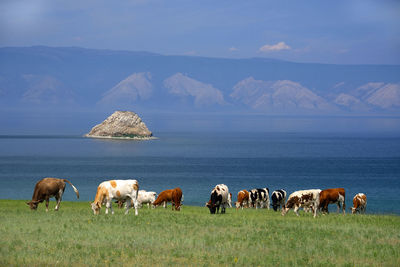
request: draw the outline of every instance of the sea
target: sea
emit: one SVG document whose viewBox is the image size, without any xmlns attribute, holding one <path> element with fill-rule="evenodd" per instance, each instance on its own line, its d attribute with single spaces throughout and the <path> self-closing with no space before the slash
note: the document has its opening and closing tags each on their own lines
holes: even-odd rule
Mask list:
<svg viewBox="0 0 400 267">
<path fill-rule="evenodd" d="M 367 213 L 400 215 L 400 134 L 388 134 L 294 133 L 259 133 L 205 132 L 188 133 L 161 132 L 156 134 L 157 139 L 144 141 L 100 139 L 87 138 L 77 135 L 62 136 L 26 135 L 0 135 L 0 199 L 16 199 L 27 200 L 31 198 L 36 182 L 45 177 L 66 178 L 76 186 L 81 194 L 78 200 L 68 184 L 62 200 L 77 201 L 89 201 L 93 200 L 99 183 L 112 179 L 138 179 L 140 189 L 159 192 L 166 189 L 180 187 L 184 195 L 184 205 L 203 206 L 208 200 L 212 189 L 218 184 L 227 184 L 235 202 L 238 191 L 243 189 L 262 188 L 268 187 L 271 192 L 277 189 L 285 189 L 289 195 L 292 191 L 307 189 L 345 188 L 347 212 L 349 212 L 354 195 L 361 192 L 367 195 Z M 336 211 L 336 205 L 331 205 L 330 211 Z"/>
</svg>

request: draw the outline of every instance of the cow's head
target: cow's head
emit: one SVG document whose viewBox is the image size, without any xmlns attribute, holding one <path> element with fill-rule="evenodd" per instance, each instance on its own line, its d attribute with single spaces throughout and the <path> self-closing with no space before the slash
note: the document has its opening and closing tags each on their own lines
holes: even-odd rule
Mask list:
<svg viewBox="0 0 400 267">
<path fill-rule="evenodd" d="M 241 206 L 240 202 L 236 201 L 238 202 L 235 202 L 236 209 L 239 209 Z"/>
<path fill-rule="evenodd" d="M 92 204 L 91 202 L 91 207 L 95 215 L 98 215 L 100 211 L 101 206 L 100 202 L 93 202 Z"/>
<path fill-rule="evenodd" d="M 273 205 L 272 203 L 273 210 L 276 211 L 277 211 L 278 206 L 275 202 Z"/>
<path fill-rule="evenodd" d="M 175 210 L 178 211 L 180 211 L 181 206 L 180 202 L 179 204 L 175 206 Z"/>
<path fill-rule="evenodd" d="M 285 216 L 287 212 L 288 212 L 290 208 L 288 208 L 285 204 L 282 208 L 282 210 L 281 215 L 284 216 Z"/>
<path fill-rule="evenodd" d="M 217 207 L 219 207 L 219 206 L 222 201 L 222 195 L 217 192 L 218 191 L 213 191 L 210 197 L 210 199 L 208 203 L 206 205 L 209 209 L 211 214 L 215 214 L 216 212 Z"/>
<path fill-rule="evenodd" d="M 211 203 L 207 203 L 206 205 L 209 209 L 211 214 L 215 214 L 216 212 L 216 205 L 214 205 Z"/>
<path fill-rule="evenodd" d="M 31 207 L 29 208 L 32 210 L 37 210 L 37 209 L 39 202 L 40 201 L 29 201 L 31 202 L 26 202 L 27 205 Z"/>
<path fill-rule="evenodd" d="M 351 210 L 352 214 L 355 214 L 357 210 L 356 208 L 352 207 Z"/>
</svg>

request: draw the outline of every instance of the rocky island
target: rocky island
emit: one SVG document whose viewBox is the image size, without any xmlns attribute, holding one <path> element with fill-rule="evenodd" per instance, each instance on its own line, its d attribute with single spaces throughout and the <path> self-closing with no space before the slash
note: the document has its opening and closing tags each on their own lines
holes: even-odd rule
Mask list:
<svg viewBox="0 0 400 267">
<path fill-rule="evenodd" d="M 100 124 L 93 127 L 89 133 L 85 135 L 86 137 L 99 138 L 131 139 L 136 140 L 143 140 L 154 139 L 151 131 L 149 131 L 146 125 L 136 113 L 128 111 L 116 111 Z"/>
</svg>

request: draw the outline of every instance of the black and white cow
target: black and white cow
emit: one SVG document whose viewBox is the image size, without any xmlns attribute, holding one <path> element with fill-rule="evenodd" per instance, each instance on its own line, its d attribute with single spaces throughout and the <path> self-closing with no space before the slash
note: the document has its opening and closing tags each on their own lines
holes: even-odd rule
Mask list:
<svg viewBox="0 0 400 267">
<path fill-rule="evenodd" d="M 271 197 L 272 202 L 272 206 L 275 212 L 278 208 L 280 209 L 285 205 L 286 199 L 286 191 L 282 189 L 278 190 L 276 190 L 272 192 Z"/>
<path fill-rule="evenodd" d="M 206 203 L 206 205 L 209 209 L 211 214 L 219 213 L 219 209 L 221 205 L 221 213 L 225 213 L 225 209 L 229 204 L 228 205 L 229 197 L 229 190 L 227 186 L 223 184 L 219 184 L 215 186 L 215 187 L 212 191 L 210 196 L 210 200 Z"/>
<path fill-rule="evenodd" d="M 267 207 L 269 210 L 270 208 L 269 193 L 269 189 L 267 188 L 262 188 L 260 189 L 255 189 L 249 190 L 249 196 L 250 206 L 253 207 L 258 208 L 259 205 L 261 209 L 262 208 Z"/>
</svg>

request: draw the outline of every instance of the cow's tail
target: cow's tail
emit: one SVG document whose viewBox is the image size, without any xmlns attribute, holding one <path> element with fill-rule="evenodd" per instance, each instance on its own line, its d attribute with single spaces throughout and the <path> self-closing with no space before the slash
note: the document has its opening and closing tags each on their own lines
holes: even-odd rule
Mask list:
<svg viewBox="0 0 400 267">
<path fill-rule="evenodd" d="M 71 182 L 66 179 L 63 179 L 63 181 L 69 183 L 75 192 L 77 196 L 78 200 L 79 198 L 79 193 L 77 189 Z"/>
</svg>

